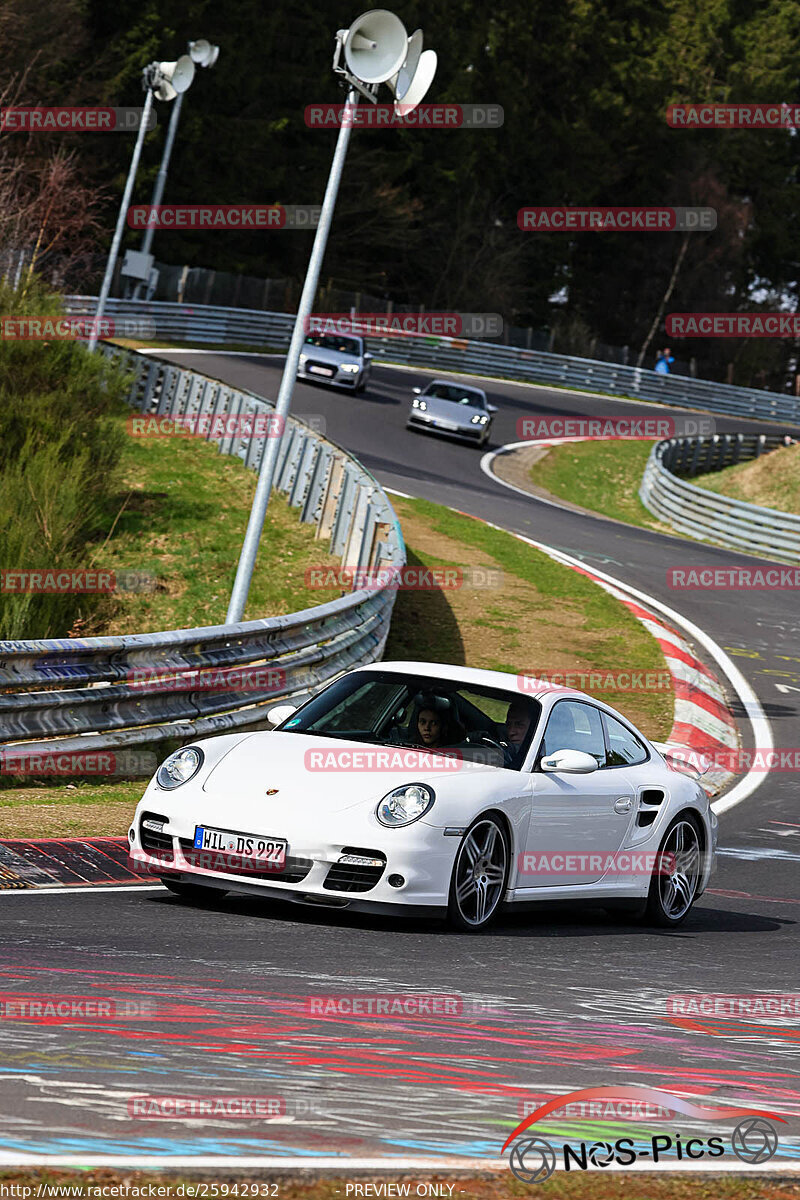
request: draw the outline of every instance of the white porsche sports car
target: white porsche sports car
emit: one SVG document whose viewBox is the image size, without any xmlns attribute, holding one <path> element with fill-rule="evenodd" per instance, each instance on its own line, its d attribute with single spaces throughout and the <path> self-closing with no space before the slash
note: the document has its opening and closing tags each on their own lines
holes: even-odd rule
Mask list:
<svg viewBox="0 0 800 1200">
<path fill-rule="evenodd" d="M 196 900 L 229 890 L 327 907 L 444 916 L 459 930 L 483 929 L 501 908 L 556 900 L 637 911 L 661 927 L 679 925 L 707 884 L 714 864 L 717 820 L 696 778 L 671 766 L 653 744 L 615 710 L 583 693 L 554 687 L 530 677 L 432 663 L 382 662 L 345 673 L 298 708 L 282 704 L 269 713 L 277 729 L 202 739 L 170 755 L 157 771 L 138 806 L 128 835 L 133 868 L 156 876 L 177 895 Z"/>
</svg>

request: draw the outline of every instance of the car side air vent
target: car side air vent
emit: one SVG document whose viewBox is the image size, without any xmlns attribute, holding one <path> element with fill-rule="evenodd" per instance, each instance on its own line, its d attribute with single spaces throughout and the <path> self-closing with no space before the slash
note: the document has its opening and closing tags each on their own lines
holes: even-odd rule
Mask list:
<svg viewBox="0 0 800 1200">
<path fill-rule="evenodd" d="M 637 816 L 637 827 L 646 827 L 652 825 L 656 818 L 657 814 L 656 812 L 651 810 L 652 811 L 640 811 Z"/>
<path fill-rule="evenodd" d="M 665 794 L 662 790 L 649 788 L 650 789 L 643 789 L 640 794 L 641 804 L 646 805 L 659 806 L 665 798 Z"/>
</svg>

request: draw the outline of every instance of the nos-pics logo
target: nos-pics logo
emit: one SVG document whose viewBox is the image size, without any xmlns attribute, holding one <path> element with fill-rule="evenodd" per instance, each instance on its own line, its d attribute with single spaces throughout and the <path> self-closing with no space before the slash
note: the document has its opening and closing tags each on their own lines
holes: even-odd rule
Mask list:
<svg viewBox="0 0 800 1200">
<path fill-rule="evenodd" d="M 721 1107 L 713 1109 L 701 1107 L 663 1090 L 636 1086 L 607 1086 L 584 1089 L 555 1097 L 528 1115 L 508 1137 L 502 1148 L 503 1153 L 510 1146 L 509 1166 L 514 1175 L 524 1183 L 541 1183 L 554 1173 L 561 1157 L 564 1171 L 586 1170 L 592 1167 L 630 1166 L 639 1161 L 661 1162 L 665 1159 L 695 1160 L 720 1157 L 727 1151 L 723 1136 L 683 1138 L 679 1133 L 654 1135 L 647 1139 L 624 1137 L 612 1141 L 564 1143 L 559 1151 L 547 1140 L 539 1136 L 519 1137 L 549 1114 L 569 1106 L 588 1105 L 596 1101 L 636 1102 L 706 1120 L 738 1120 L 730 1138 L 730 1149 L 741 1161 L 758 1166 L 772 1158 L 778 1149 L 778 1135 L 773 1121 L 785 1123 L 785 1118 L 775 1113 L 748 1108 Z M 626 1119 L 618 1113 L 616 1120 Z"/>
</svg>

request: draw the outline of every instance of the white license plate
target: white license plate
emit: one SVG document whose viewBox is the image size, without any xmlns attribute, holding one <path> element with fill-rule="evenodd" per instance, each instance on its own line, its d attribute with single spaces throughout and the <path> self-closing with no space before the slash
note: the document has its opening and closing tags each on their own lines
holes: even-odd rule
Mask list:
<svg viewBox="0 0 800 1200">
<path fill-rule="evenodd" d="M 312 365 L 308 367 L 309 373 L 313 373 L 330 377 L 334 376 L 334 371 L 330 369 Z"/>
<path fill-rule="evenodd" d="M 287 845 L 286 840 L 272 837 L 263 837 L 222 830 L 210 827 L 195 826 L 194 848 L 198 850 L 206 850 L 258 860 L 274 865 L 285 865 Z"/>
<path fill-rule="evenodd" d="M 439 419 L 435 421 L 437 427 L 450 431 L 456 431 L 459 427 L 456 423 Z"/>
</svg>

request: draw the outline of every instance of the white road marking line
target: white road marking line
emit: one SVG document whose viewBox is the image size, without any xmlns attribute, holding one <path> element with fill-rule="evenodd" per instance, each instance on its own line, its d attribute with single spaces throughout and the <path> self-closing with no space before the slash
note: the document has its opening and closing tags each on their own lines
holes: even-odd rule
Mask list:
<svg viewBox="0 0 800 1200">
<path fill-rule="evenodd" d="M 134 893 L 150 891 L 163 891 L 167 890 L 162 884 L 140 885 L 99 885 L 92 886 L 33 886 L 29 888 L 9 890 L 0 889 L 0 898 L 16 896 L 53 895 L 68 895 L 78 893 L 119 892 L 127 892 Z"/>
<path fill-rule="evenodd" d="M 656 610 L 672 622 L 682 627 L 692 639 L 700 644 L 726 675 L 744 710 L 751 725 L 755 745 L 762 753 L 774 749 L 774 740 L 770 723 L 753 688 L 732 660 L 711 636 L 679 612 L 652 596 L 564 552 L 556 550 L 525 536 L 485 520 L 485 523 L 502 532 L 510 532 L 519 539 L 542 551 L 555 560 L 580 569 L 608 585 L 618 588 L 629 597 Z M 762 770 L 751 769 L 726 795 L 712 802 L 712 807 L 718 815 L 729 811 L 751 795 L 762 783 L 767 774 Z M 498 454 L 529 442 L 508 443 L 481 458 L 481 468 L 494 482 L 525 495 L 535 503 L 549 503 L 498 478 L 490 468 L 491 461 Z M 562 508 L 557 503 L 551 506 Z"/>
<path fill-rule="evenodd" d="M 233 350 L 220 350 L 182 347 L 167 346 L 163 347 L 138 347 L 135 352 L 142 354 L 168 353 L 231 356 L 241 356 L 267 358 L 284 358 L 285 354 L 274 352 L 264 352 Z"/>
<path fill-rule="evenodd" d="M 755 746 L 764 754 L 775 747 L 770 723 L 753 688 L 721 646 L 703 630 L 681 614 L 650 595 L 594 568 L 588 568 L 591 574 L 618 587 L 632 598 L 652 607 L 674 622 L 682 626 L 690 636 L 703 647 L 727 676 L 751 724 Z M 753 768 L 726 795 L 712 802 L 711 806 L 718 815 L 728 811 L 750 796 L 764 781 L 766 773 L 760 768 Z M 514 535 L 557 560 L 587 571 L 586 565 L 569 555 L 556 551 L 521 534 Z"/>
</svg>

